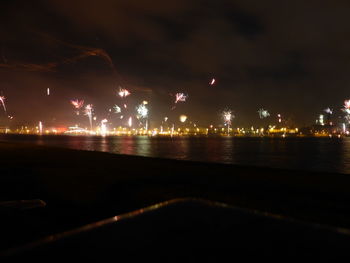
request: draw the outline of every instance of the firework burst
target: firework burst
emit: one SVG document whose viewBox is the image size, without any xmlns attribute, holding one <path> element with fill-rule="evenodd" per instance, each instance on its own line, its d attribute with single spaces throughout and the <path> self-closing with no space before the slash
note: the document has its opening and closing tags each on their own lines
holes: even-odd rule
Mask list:
<svg viewBox="0 0 350 263">
<path fill-rule="evenodd" d="M 350 115 L 347 115 L 344 117 L 347 122 L 350 123 Z"/>
<path fill-rule="evenodd" d="M 350 100 L 346 100 L 345 99 L 344 104 L 342 111 L 343 111 L 347 114 L 349 115 L 350 113 Z"/>
<path fill-rule="evenodd" d="M 136 107 L 137 113 L 137 118 L 140 119 L 145 119 L 146 123 L 145 124 L 146 131 L 148 128 L 148 109 L 144 103 L 140 104 L 140 105 Z"/>
<path fill-rule="evenodd" d="M 346 115 L 344 117 L 346 121 L 350 124 L 350 100 L 345 100 L 344 103 L 344 107 L 343 105 L 342 111 L 345 112 Z"/>
<path fill-rule="evenodd" d="M 333 109 L 330 109 L 329 107 L 325 109 L 324 108 L 324 112 L 331 115 L 333 114 Z"/>
<path fill-rule="evenodd" d="M 222 113 L 222 117 L 224 121 L 224 123 L 227 127 L 227 131 L 229 135 L 230 129 L 230 125 L 231 127 L 232 120 L 234 117 L 234 115 L 233 115 L 231 110 L 224 110 Z"/>
<path fill-rule="evenodd" d="M 175 96 L 175 104 L 179 102 L 185 102 L 187 99 L 188 95 L 186 95 L 183 93 L 176 93 Z"/>
<path fill-rule="evenodd" d="M 148 109 L 144 104 L 140 104 L 140 105 L 136 107 L 137 113 L 138 113 L 138 117 L 143 119 L 148 117 Z"/>
<path fill-rule="evenodd" d="M 230 110 L 226 110 L 222 112 L 222 115 L 225 125 L 231 125 L 231 122 L 233 118 L 232 111 Z"/>
<path fill-rule="evenodd" d="M 118 95 L 122 98 L 124 98 L 130 95 L 131 93 L 126 89 L 124 89 L 120 87 L 119 90 Z"/>
<path fill-rule="evenodd" d="M 79 115 L 79 110 L 83 107 L 84 103 L 84 100 L 80 100 L 76 99 L 77 100 L 72 100 L 70 101 L 73 106 L 76 110 L 76 115 Z"/>
<path fill-rule="evenodd" d="M 350 100 L 345 100 L 344 103 L 344 108 L 349 109 L 350 109 Z"/>
<path fill-rule="evenodd" d="M 113 108 L 116 114 L 121 113 L 121 108 L 117 105 L 116 104 Z"/>
<path fill-rule="evenodd" d="M 270 116 L 270 113 L 266 110 L 262 108 L 258 110 L 258 112 L 260 119 L 266 118 Z"/>
<path fill-rule="evenodd" d="M 75 109 L 79 109 L 78 110 L 82 108 L 84 104 L 84 100 L 80 100 L 76 99 L 77 100 L 72 100 L 70 101 L 72 105 L 73 105 Z"/>
</svg>

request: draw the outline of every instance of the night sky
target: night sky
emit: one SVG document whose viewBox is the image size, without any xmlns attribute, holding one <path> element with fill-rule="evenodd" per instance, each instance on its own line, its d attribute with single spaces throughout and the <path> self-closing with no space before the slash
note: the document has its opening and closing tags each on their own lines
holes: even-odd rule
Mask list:
<svg viewBox="0 0 350 263">
<path fill-rule="evenodd" d="M 220 112 L 226 108 L 231 108 L 236 116 L 233 125 L 251 125 L 258 121 L 258 109 L 262 107 L 270 111 L 273 119 L 278 112 L 297 125 L 311 125 L 324 108 L 331 107 L 339 113 L 344 100 L 350 98 L 350 42 L 349 1 L 268 1 L 254 0 L 224 1 L 178 0 L 174 1 L 108 0 L 91 1 L 85 0 L 1 1 L 0 16 L 0 92 L 5 96 L 9 113 L 15 117 L 13 124 L 36 123 L 40 120 L 57 125 L 87 122 L 87 118 L 77 120 L 69 100 L 77 98 L 93 104 L 97 118 L 107 117 L 107 110 L 120 102 L 116 94 L 119 85 L 130 90 L 132 94 L 128 103 L 135 105 L 145 100 L 149 100 L 151 123 L 157 124 L 165 116 L 174 117 L 184 113 L 201 126 L 222 123 Z M 189 96 L 187 102 L 179 104 L 175 110 L 170 111 L 176 92 L 186 92 Z M 216 85 L 208 85 L 212 77 L 217 80 Z M 51 96 L 46 96 L 46 88 L 51 89 Z"/>
</svg>

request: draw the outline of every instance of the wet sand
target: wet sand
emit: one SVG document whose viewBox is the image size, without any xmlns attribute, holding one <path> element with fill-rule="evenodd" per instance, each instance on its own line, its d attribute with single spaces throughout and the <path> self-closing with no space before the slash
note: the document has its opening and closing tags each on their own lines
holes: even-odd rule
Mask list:
<svg viewBox="0 0 350 263">
<path fill-rule="evenodd" d="M 2 215 L 0 231 L 8 233 L 3 235 L 0 241 L 0 250 L 20 245 L 44 236 L 76 227 L 174 198 L 192 197 L 227 203 L 239 207 L 262 211 L 309 222 L 350 228 L 350 175 L 319 173 L 207 163 L 190 162 L 82 151 L 59 148 L 0 142 L 0 201 L 35 199 L 43 200 L 47 206 L 23 211 L 13 208 L 0 208 Z"/>
</svg>

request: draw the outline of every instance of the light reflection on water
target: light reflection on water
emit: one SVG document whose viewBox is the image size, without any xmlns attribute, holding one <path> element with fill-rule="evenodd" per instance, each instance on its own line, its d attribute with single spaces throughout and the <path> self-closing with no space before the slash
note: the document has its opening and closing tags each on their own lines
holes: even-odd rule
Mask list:
<svg viewBox="0 0 350 263">
<path fill-rule="evenodd" d="M 57 146 L 67 148 L 94 151 L 100 151 L 121 154 L 145 156 L 209 162 L 230 163 L 244 165 L 263 166 L 303 170 L 310 170 L 347 173 L 350 174 L 350 138 L 259 138 L 215 137 L 149 137 L 145 136 L 133 137 L 108 137 L 86 136 L 43 136 L 11 135 L 1 135 L 0 140 L 27 142 L 43 145 Z"/>
</svg>

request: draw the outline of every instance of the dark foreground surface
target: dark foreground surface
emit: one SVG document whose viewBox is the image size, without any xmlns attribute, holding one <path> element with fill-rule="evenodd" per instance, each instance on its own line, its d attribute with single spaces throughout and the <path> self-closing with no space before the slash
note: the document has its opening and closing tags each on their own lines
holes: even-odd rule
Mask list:
<svg viewBox="0 0 350 263">
<path fill-rule="evenodd" d="M 347 232 L 338 228 L 350 228 L 350 179 L 347 175 L 291 171 L 274 169 L 243 167 L 228 165 L 177 161 L 69 150 L 18 144 L 0 143 L 0 233 L 0 252 L 11 251 L 45 237 L 75 229 L 90 223 L 96 222 L 174 198 L 191 197 L 226 203 L 237 208 L 230 208 L 200 201 L 181 202 L 143 213 L 136 212 L 137 216 L 106 225 L 101 229 L 52 243 L 17 255 L 43 255 L 49 251 L 63 255 L 73 248 L 77 253 L 82 249 L 94 253 L 89 247 L 103 248 L 116 250 L 121 246 L 123 252 L 136 253 L 140 244 L 144 247 L 152 246 L 151 253 L 160 245 L 166 246 L 167 256 L 180 254 L 186 251 L 192 251 L 194 255 L 216 255 L 225 247 L 225 253 L 258 253 L 262 255 L 278 255 L 282 252 L 288 256 L 306 254 L 317 257 L 322 256 L 340 255 L 349 245 Z M 283 215 L 283 219 L 254 213 L 253 210 Z M 33 200 L 35 201 L 15 205 L 6 201 L 12 200 Z M 212 252 L 198 249 L 204 247 L 216 249 Z M 332 226 L 323 227 L 318 224 Z"/>
<path fill-rule="evenodd" d="M 313 260 L 320 259 L 336 260 L 345 256 L 349 259 L 348 251 L 350 240 L 349 232 L 340 229 L 309 224 L 252 211 L 216 203 L 200 200 L 183 199 L 162 203 L 126 214 L 117 216 L 57 235 L 53 235 L 22 247 L 7 251 L 4 256 L 18 259 L 48 261 L 69 255 L 69 259 L 76 258 L 83 260 L 95 258 L 104 259 L 143 260 L 155 262 L 183 262 L 203 260 L 215 262 L 241 259 L 257 259 L 278 257 L 285 259 L 295 258 L 301 255 L 312 256 Z"/>
</svg>

